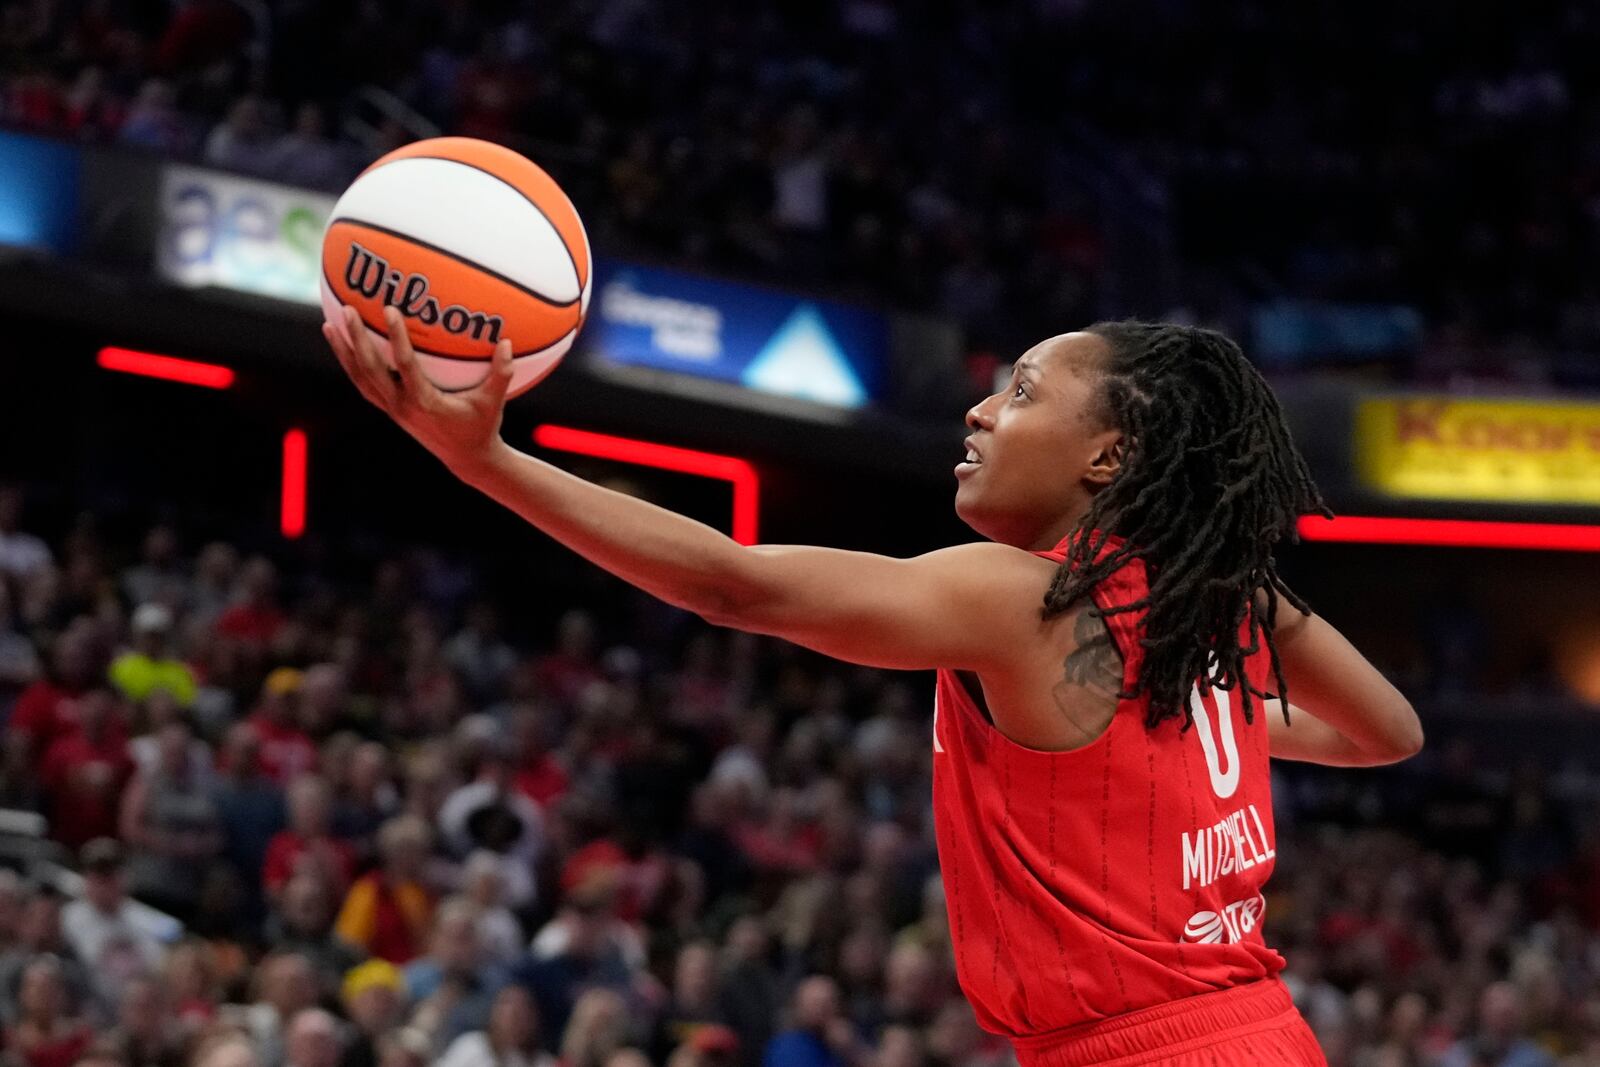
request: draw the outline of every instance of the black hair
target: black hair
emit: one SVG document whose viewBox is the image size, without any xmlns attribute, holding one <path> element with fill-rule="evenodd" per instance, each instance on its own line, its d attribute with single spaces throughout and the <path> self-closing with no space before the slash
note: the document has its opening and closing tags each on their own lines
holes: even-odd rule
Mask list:
<svg viewBox="0 0 1600 1067">
<path fill-rule="evenodd" d="M 1125 434 L 1119 474 L 1098 494 L 1070 537 L 1067 554 L 1044 599 L 1046 618 L 1068 610 L 1102 580 L 1134 558 L 1143 560 L 1150 576 L 1147 595 L 1129 603 L 1090 609 L 1096 617 L 1131 611 L 1145 611 L 1144 658 L 1128 699 L 1149 694 L 1148 726 L 1182 716 L 1185 730 L 1193 722 L 1187 696 L 1198 680 L 1241 693 L 1246 722 L 1252 722 L 1252 698 L 1284 697 L 1285 686 L 1273 637 L 1279 596 L 1304 614 L 1310 609 L 1278 576 L 1273 553 L 1279 540 L 1295 537 L 1297 517 L 1311 512 L 1331 516 L 1291 436 L 1277 399 L 1236 343 L 1216 331 L 1172 324 L 1126 321 L 1097 323 L 1086 330 L 1105 340 L 1111 352 L 1102 368 L 1104 417 Z M 1276 695 L 1253 686 L 1244 665 L 1266 644 Z M 1248 644 L 1241 644 L 1240 631 L 1248 618 Z M 1106 552 L 1108 534 L 1122 541 Z"/>
</svg>

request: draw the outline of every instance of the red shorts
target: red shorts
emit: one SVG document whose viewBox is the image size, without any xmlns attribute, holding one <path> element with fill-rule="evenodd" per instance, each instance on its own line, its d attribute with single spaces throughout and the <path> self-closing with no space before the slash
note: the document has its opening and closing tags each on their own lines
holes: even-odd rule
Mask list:
<svg viewBox="0 0 1600 1067">
<path fill-rule="evenodd" d="M 1277 978 L 1271 978 L 1013 1042 L 1021 1067 L 1131 1067 L 1157 1064 L 1169 1067 L 1327 1067 L 1327 1062 L 1311 1031 L 1294 1006 L 1286 986 Z"/>
</svg>

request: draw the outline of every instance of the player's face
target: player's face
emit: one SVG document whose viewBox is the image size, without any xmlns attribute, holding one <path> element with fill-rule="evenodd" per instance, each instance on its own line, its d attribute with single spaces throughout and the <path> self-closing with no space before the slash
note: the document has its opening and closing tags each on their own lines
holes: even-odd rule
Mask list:
<svg viewBox="0 0 1600 1067">
<path fill-rule="evenodd" d="M 1109 354 L 1103 339 L 1091 333 L 1071 333 L 1049 339 L 1033 347 L 1018 360 L 1005 387 L 967 412 L 967 460 L 957 466 L 956 512 L 969 525 L 991 540 L 1033 550 L 1053 547 L 1070 531 L 1098 490 L 1115 475 L 1121 432 L 1108 425 L 1101 396 L 1103 381 L 1099 369 Z"/>
</svg>

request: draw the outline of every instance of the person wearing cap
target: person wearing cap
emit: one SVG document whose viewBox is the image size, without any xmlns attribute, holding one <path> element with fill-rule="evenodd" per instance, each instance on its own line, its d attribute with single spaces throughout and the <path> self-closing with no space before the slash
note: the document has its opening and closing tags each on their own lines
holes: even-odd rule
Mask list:
<svg viewBox="0 0 1600 1067">
<path fill-rule="evenodd" d="M 352 1030 L 340 1061 L 340 1067 L 378 1067 L 380 1040 L 402 1022 L 406 1005 L 404 978 L 399 968 L 382 959 L 371 959 L 345 972 L 340 989 L 340 999 Z"/>
<path fill-rule="evenodd" d="M 134 611 L 130 625 L 132 648 L 118 656 L 110 665 L 109 680 L 130 701 L 142 702 L 157 690 L 164 690 L 176 700 L 180 707 L 190 707 L 196 699 L 198 688 L 194 674 L 184 662 L 170 655 L 168 644 L 174 621 L 171 610 L 159 603 L 144 603 Z"/>
<path fill-rule="evenodd" d="M 136 976 L 160 968 L 164 951 L 160 942 L 139 919 L 136 904 L 126 895 L 123 871 L 125 854 L 119 842 L 104 837 L 91 840 L 80 850 L 79 861 L 84 880 L 82 897 L 67 904 L 60 915 L 63 935 L 75 955 L 88 969 L 97 994 L 107 1004 L 119 1003 L 124 986 Z"/>
<path fill-rule="evenodd" d="M 317 762 L 317 751 L 313 742 L 301 727 L 298 718 L 297 703 L 303 676 L 301 671 L 288 667 L 279 667 L 270 672 L 264 680 L 257 706 L 247 721 L 254 727 L 260 746 L 259 756 L 262 768 L 270 778 L 282 785 L 314 769 Z"/>
</svg>

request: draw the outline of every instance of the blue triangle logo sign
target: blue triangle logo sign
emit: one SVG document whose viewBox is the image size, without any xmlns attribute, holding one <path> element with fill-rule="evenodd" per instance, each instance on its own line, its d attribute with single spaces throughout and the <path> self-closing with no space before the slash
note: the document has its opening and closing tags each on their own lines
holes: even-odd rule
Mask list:
<svg viewBox="0 0 1600 1067">
<path fill-rule="evenodd" d="M 865 389 L 817 310 L 812 305 L 802 304 L 789 317 L 741 374 L 741 382 L 752 389 L 843 407 L 859 407 L 869 399 Z"/>
</svg>

